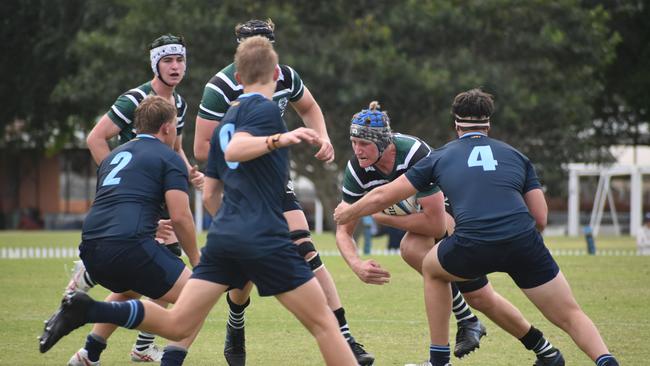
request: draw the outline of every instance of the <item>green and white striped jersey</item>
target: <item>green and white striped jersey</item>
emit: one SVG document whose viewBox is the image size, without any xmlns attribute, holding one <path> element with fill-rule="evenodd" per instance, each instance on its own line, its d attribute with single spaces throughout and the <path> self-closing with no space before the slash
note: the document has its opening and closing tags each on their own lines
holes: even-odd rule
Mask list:
<svg viewBox="0 0 650 366">
<path fill-rule="evenodd" d="M 234 75 L 236 70 L 234 63 L 224 68 L 211 78 L 205 86 L 198 114 L 199 117 L 210 120 L 217 121 L 221 121 L 232 102 L 236 100 L 243 92 L 243 86 L 237 83 Z M 277 102 L 283 116 L 288 102 L 293 102 L 299 100 L 302 96 L 304 92 L 304 85 L 298 73 L 290 67 L 286 65 L 278 65 L 280 72 L 275 92 L 272 99 Z"/>
<path fill-rule="evenodd" d="M 342 193 L 343 201 L 350 204 L 355 202 L 371 190 L 394 180 L 403 174 L 420 160 L 428 156 L 432 150 L 430 146 L 423 141 L 416 137 L 397 133 L 393 135 L 393 143 L 396 148 L 395 164 L 391 172 L 384 174 L 373 166 L 366 168 L 362 168 L 359 164 L 358 159 L 355 157 L 348 161 L 344 175 L 342 186 Z M 423 197 L 436 193 L 440 190 L 438 186 L 432 185 L 430 189 L 426 191 L 419 192 L 416 196 Z"/>
<path fill-rule="evenodd" d="M 107 114 L 112 121 L 120 128 L 119 137 L 119 143 L 122 144 L 136 137 L 136 132 L 133 123 L 135 110 L 140 103 L 146 96 L 155 94 L 150 81 L 122 94 L 111 107 Z M 183 98 L 174 91 L 173 96 L 177 110 L 177 134 L 181 135 L 185 121 L 185 117 L 187 109 L 187 104 Z"/>
</svg>

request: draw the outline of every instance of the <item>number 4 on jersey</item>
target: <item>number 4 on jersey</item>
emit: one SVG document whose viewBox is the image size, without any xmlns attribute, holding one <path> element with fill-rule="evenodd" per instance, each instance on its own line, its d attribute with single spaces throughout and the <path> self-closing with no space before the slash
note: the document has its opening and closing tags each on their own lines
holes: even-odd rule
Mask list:
<svg viewBox="0 0 650 366">
<path fill-rule="evenodd" d="M 467 161 L 468 167 L 472 167 L 481 166 L 484 171 L 495 171 L 498 164 L 497 160 L 494 159 L 492 151 L 489 145 L 484 146 L 475 146 L 472 150 L 469 156 Z"/>
</svg>

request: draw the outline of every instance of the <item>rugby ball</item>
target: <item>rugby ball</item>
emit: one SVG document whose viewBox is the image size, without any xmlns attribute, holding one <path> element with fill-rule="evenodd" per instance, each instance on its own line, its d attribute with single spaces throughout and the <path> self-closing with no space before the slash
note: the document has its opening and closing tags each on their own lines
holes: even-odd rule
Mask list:
<svg viewBox="0 0 650 366">
<path fill-rule="evenodd" d="M 416 196 L 415 195 L 397 203 L 386 208 L 382 212 L 385 214 L 395 216 L 399 216 L 406 215 L 420 211 L 420 206 L 417 202 Z"/>
</svg>

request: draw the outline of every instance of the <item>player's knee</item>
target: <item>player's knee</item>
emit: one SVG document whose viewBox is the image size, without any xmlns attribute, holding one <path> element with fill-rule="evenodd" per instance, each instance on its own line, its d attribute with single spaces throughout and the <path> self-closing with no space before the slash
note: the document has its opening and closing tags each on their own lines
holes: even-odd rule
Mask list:
<svg viewBox="0 0 650 366">
<path fill-rule="evenodd" d="M 187 321 L 187 319 L 181 319 L 176 316 L 172 315 L 171 320 L 167 323 L 169 326 L 168 331 L 170 332 L 164 337 L 172 341 L 178 342 L 188 338 L 192 336 L 194 332 L 196 327 L 193 321 Z"/>
<path fill-rule="evenodd" d="M 313 272 L 315 272 L 323 268 L 324 266 L 319 254 L 316 249 L 314 245 L 311 241 L 306 241 L 297 245 L 298 253 L 306 260 L 310 267 Z"/>
<path fill-rule="evenodd" d="M 490 311 L 496 307 L 496 297 L 484 291 L 471 291 L 473 292 L 463 293 L 463 296 L 470 307 L 482 312 Z"/>
</svg>

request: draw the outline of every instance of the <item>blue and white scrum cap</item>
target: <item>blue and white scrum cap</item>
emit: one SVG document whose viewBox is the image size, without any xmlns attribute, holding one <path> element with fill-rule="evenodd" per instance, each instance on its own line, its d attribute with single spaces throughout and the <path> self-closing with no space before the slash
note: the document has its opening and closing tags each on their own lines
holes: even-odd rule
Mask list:
<svg viewBox="0 0 650 366">
<path fill-rule="evenodd" d="M 392 142 L 392 131 L 390 125 L 390 119 L 387 113 L 381 110 L 378 102 L 373 100 L 370 104 L 368 109 L 364 109 L 353 116 L 351 121 L 350 130 L 350 136 L 374 142 L 378 149 L 380 157 L 384 151 Z"/>
</svg>

